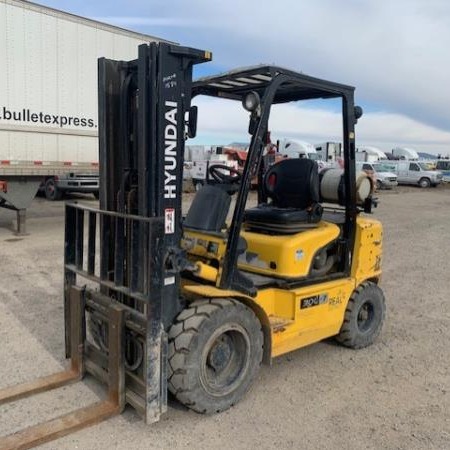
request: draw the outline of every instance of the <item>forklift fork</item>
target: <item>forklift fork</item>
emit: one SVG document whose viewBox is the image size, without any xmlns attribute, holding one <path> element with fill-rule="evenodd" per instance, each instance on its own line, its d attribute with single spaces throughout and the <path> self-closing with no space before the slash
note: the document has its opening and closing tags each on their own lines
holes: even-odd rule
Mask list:
<svg viewBox="0 0 450 450">
<path fill-rule="evenodd" d="M 17 449 L 27 449 L 61 437 L 78 430 L 98 423 L 122 412 L 125 405 L 124 338 L 125 309 L 118 304 L 111 304 L 108 311 L 109 344 L 108 359 L 108 396 L 105 400 L 42 423 L 38 424 L 4 437 L 0 437 L 0 450 Z M 70 330 L 71 358 L 70 369 L 29 382 L 5 388 L 0 390 L 0 405 L 61 387 L 81 380 L 85 373 L 84 349 L 86 336 L 85 319 L 85 298 L 83 288 L 72 286 L 69 294 L 71 311 Z"/>
</svg>

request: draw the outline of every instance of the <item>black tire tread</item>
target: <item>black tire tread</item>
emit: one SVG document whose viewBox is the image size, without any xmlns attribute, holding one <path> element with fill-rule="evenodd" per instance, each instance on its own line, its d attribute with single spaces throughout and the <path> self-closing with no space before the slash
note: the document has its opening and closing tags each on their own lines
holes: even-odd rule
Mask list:
<svg viewBox="0 0 450 450">
<path fill-rule="evenodd" d="M 382 314 L 379 327 L 372 333 L 370 342 L 368 341 L 361 341 L 355 340 L 351 323 L 352 323 L 351 318 L 354 312 L 358 298 L 363 292 L 365 290 L 375 288 L 379 289 L 376 284 L 370 281 L 365 281 L 358 286 L 353 292 L 349 300 L 345 311 L 343 323 L 340 332 L 334 339 L 342 345 L 354 349 L 358 349 L 366 347 L 372 344 L 373 342 L 379 335 L 385 318 L 385 302 L 384 295 L 381 296 L 382 300 Z"/>
<path fill-rule="evenodd" d="M 187 358 L 190 352 L 189 348 L 192 341 L 198 337 L 202 324 L 209 319 L 216 312 L 221 309 L 232 306 L 247 312 L 254 313 L 240 302 L 233 299 L 212 298 L 194 301 L 178 315 L 169 331 L 168 372 L 168 389 L 176 398 L 180 402 L 186 406 L 200 413 L 205 413 L 220 412 L 228 407 L 211 409 L 196 404 L 196 389 L 190 389 L 186 386 L 188 369 Z M 261 348 L 261 356 L 259 364 L 261 364 L 262 356 L 262 346 Z M 261 342 L 263 339 L 263 334 L 261 329 Z"/>
</svg>

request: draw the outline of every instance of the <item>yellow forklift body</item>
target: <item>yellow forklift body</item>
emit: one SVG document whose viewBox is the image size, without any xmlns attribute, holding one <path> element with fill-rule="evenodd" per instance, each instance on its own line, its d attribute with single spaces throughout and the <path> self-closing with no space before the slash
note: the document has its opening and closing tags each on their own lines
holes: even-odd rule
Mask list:
<svg viewBox="0 0 450 450">
<path fill-rule="evenodd" d="M 289 289 L 271 287 L 259 289 L 255 298 L 233 290 L 224 290 L 210 284 L 183 280 L 183 289 L 187 297 L 202 298 L 224 298 L 231 297 L 242 300 L 249 306 L 264 312 L 266 322 L 270 324 L 271 343 L 270 356 L 275 357 L 338 334 L 342 325 L 347 304 L 355 288 L 366 280 L 378 281 L 381 275 L 382 226 L 379 221 L 358 215 L 357 221 L 354 252 L 350 277 Z M 311 263 L 314 253 L 339 235 L 339 226 L 321 221 L 319 227 L 293 235 L 279 236 L 244 232 L 240 235 L 245 238 L 248 244 L 248 248 L 264 257 L 282 263 L 276 266 L 281 267 L 284 273 L 288 273 L 293 277 L 295 267 L 303 271 L 300 276 L 307 274 L 309 269 L 305 261 Z M 213 259 L 220 262 L 223 258 L 221 250 L 225 248 L 224 238 L 208 234 L 188 231 L 184 237 L 196 244 L 190 252 L 203 257 L 205 261 Z M 295 259 L 295 251 L 300 248 L 310 256 L 300 265 Z M 269 272 L 273 276 L 282 274 Z M 244 270 L 244 265 L 240 263 L 240 268 Z"/>
<path fill-rule="evenodd" d="M 261 308 L 264 312 L 271 329 L 271 357 L 275 357 L 329 337 L 338 333 L 342 323 L 346 305 L 355 286 L 354 280 L 350 278 L 313 285 L 291 290 L 275 288 L 261 289 L 255 298 L 245 296 L 235 291 L 229 291 L 206 285 L 185 283 L 183 287 L 186 294 L 201 298 L 224 298 L 231 297 L 244 300 L 247 305 L 250 301 Z"/>
<path fill-rule="evenodd" d="M 364 281 L 369 279 L 378 283 L 381 277 L 382 247 L 383 230 L 382 225 L 378 220 L 365 216 L 358 216 L 357 221 L 354 252 L 351 271 L 351 276 L 356 280 L 357 286 Z"/>
<path fill-rule="evenodd" d="M 307 276 L 310 271 L 313 259 L 318 252 L 338 237 L 340 230 L 337 225 L 322 221 L 316 227 L 308 229 L 295 234 L 283 235 L 274 235 L 264 234 L 248 231 L 241 232 L 241 236 L 247 241 L 247 250 L 238 258 L 238 265 L 240 269 L 271 276 L 286 278 L 297 278 Z"/>
</svg>

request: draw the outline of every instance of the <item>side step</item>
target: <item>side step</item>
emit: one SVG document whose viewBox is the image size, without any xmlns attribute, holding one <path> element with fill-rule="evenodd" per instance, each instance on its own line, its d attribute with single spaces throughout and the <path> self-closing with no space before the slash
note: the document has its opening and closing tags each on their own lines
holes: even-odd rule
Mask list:
<svg viewBox="0 0 450 450">
<path fill-rule="evenodd" d="M 0 437 L 0 450 L 28 449 L 56 439 L 78 430 L 98 423 L 122 412 L 125 405 L 125 379 L 123 338 L 125 318 L 124 309 L 117 305 L 111 305 L 108 312 L 109 355 L 108 360 L 108 399 L 37 425 L 25 429 L 5 437 Z M 85 310 L 83 289 L 73 286 L 70 291 L 70 325 L 71 369 L 25 383 L 0 390 L 0 405 L 64 386 L 80 380 L 85 375 L 84 358 L 85 326 Z"/>
</svg>

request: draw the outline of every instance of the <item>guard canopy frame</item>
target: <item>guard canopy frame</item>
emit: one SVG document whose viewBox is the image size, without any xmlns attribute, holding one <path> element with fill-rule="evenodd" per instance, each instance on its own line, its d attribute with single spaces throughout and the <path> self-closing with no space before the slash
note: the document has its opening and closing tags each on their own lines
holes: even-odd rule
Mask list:
<svg viewBox="0 0 450 450">
<path fill-rule="evenodd" d="M 260 101 L 257 111 L 251 114 L 249 131 L 251 138 L 248 154 L 229 231 L 225 258 L 219 284 L 222 289 L 235 289 L 252 296 L 256 295 L 256 289 L 240 272 L 237 266 L 239 234 L 243 223 L 246 203 L 252 177 L 258 174 L 259 179 L 258 186 L 262 185 L 262 173 L 260 169 L 270 114 L 271 105 L 306 100 L 342 98 L 342 106 L 344 173 L 345 207 L 345 220 L 341 242 L 341 258 L 339 271 L 334 277 L 349 276 L 356 229 L 356 218 L 359 211 L 356 200 L 355 149 L 355 139 L 354 126 L 362 113 L 354 104 L 354 87 L 313 77 L 274 65 L 260 65 L 233 70 L 216 76 L 201 77 L 192 83 L 192 98 L 201 95 L 212 97 L 241 101 L 251 92 L 258 94 Z M 312 280 L 299 280 L 291 283 L 291 287 L 300 286 L 305 282 L 310 284 L 324 282 L 323 277 Z M 264 199 L 260 189 L 258 195 L 258 204 Z M 254 121 L 252 126 L 252 116 Z"/>
</svg>

